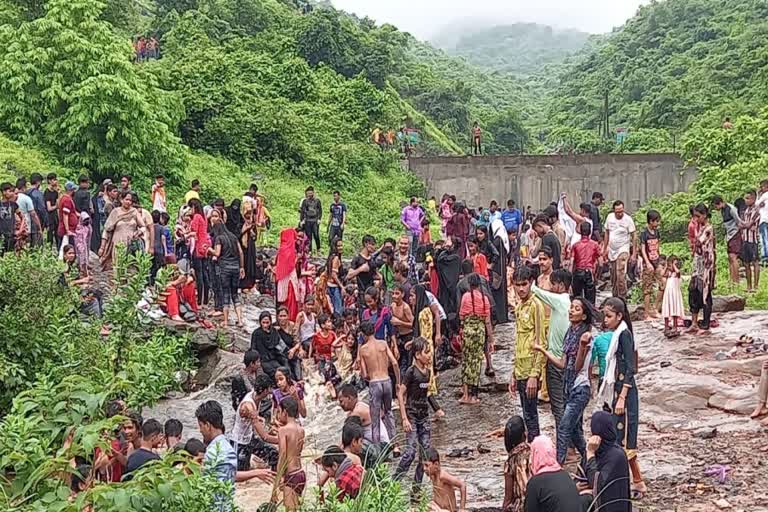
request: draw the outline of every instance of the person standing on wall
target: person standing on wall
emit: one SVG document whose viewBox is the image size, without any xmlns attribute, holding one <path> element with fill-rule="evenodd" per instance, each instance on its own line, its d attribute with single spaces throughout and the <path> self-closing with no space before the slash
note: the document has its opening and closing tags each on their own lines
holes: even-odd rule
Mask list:
<svg viewBox="0 0 768 512">
<path fill-rule="evenodd" d="M 477 120 L 473 124 L 471 132 L 472 140 L 472 151 L 474 155 L 482 154 L 482 148 L 481 143 L 482 131 Z"/>
<path fill-rule="evenodd" d="M 636 229 L 633 219 L 624 212 L 624 203 L 618 200 L 613 203 L 613 212 L 606 217 L 603 246 L 603 255 L 610 264 L 611 283 L 613 296 L 626 299 L 627 293 L 627 272 L 628 264 L 633 264 L 636 259 L 636 254 L 631 254 L 631 250 L 636 244 Z"/>
<path fill-rule="evenodd" d="M 308 248 L 311 253 L 312 249 L 312 241 L 315 241 L 316 248 L 319 252 L 320 248 L 319 223 L 322 217 L 322 206 L 319 198 L 315 197 L 314 187 L 310 186 L 305 191 L 305 197 L 301 203 L 300 208 L 300 223 L 307 238 L 309 244 Z"/>
</svg>

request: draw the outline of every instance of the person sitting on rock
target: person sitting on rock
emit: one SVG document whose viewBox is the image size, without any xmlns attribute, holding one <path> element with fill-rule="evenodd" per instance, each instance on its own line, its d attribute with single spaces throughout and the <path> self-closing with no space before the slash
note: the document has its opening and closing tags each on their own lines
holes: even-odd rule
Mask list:
<svg viewBox="0 0 768 512">
<path fill-rule="evenodd" d="M 190 271 L 190 266 L 188 260 L 182 259 L 176 265 L 176 270 L 175 275 L 166 287 L 165 291 L 160 294 L 160 304 L 161 308 L 169 317 L 172 320 L 180 322 L 187 321 L 193 321 L 197 318 L 198 308 L 196 293 L 196 283 Z"/>
</svg>

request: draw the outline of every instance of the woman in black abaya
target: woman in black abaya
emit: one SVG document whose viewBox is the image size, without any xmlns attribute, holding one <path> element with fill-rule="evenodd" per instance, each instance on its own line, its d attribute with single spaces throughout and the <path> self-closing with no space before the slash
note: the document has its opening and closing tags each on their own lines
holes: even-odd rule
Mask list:
<svg viewBox="0 0 768 512">
<path fill-rule="evenodd" d="M 500 219 L 496 219 L 490 225 L 492 237 L 491 242 L 492 246 L 499 255 L 490 266 L 490 285 L 495 304 L 494 318 L 497 324 L 509 323 L 508 309 L 507 266 L 509 251 L 509 239 L 503 223 Z"/>
<path fill-rule="evenodd" d="M 591 428 L 592 436 L 589 440 L 587 448 L 587 460 L 586 469 L 588 482 L 594 493 L 593 500 L 590 510 L 604 512 L 632 512 L 632 506 L 630 495 L 630 478 L 627 457 L 623 448 L 619 445 L 613 417 L 608 413 L 601 411 L 592 415 L 591 422 Z"/>
</svg>

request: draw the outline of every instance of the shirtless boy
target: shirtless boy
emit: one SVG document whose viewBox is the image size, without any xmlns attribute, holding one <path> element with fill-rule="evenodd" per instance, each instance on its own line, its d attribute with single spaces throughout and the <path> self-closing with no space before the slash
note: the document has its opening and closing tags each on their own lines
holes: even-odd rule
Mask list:
<svg viewBox="0 0 768 512">
<path fill-rule="evenodd" d="M 410 358 L 410 347 L 413 336 L 413 325 L 414 319 L 412 311 L 409 304 L 404 299 L 404 290 L 403 286 L 399 284 L 395 284 L 392 290 L 392 302 L 390 306 L 392 314 L 392 318 L 391 322 L 397 331 L 397 335 L 398 349 L 400 354 L 399 363 L 401 370 L 409 367 L 411 363 Z"/>
<path fill-rule="evenodd" d="M 361 377 L 369 381 L 370 401 L 370 414 L 372 419 L 383 417 L 384 424 L 390 439 L 395 437 L 395 425 L 394 416 L 391 410 L 393 394 L 393 390 L 388 371 L 390 364 L 393 369 L 397 386 L 400 387 L 400 372 L 398 363 L 387 342 L 374 338 L 375 326 L 372 321 L 366 320 L 361 323 L 360 329 L 364 337 L 364 341 L 359 350 L 359 356 L 361 368 Z M 380 430 L 380 423 L 372 420 L 372 442 L 378 445 L 381 441 Z"/>
<path fill-rule="evenodd" d="M 466 508 L 467 487 L 464 481 L 450 474 L 441 468 L 439 453 L 433 448 L 427 449 L 424 465 L 424 469 L 426 473 L 431 480 L 433 485 L 432 501 L 429 505 L 430 512 L 464 512 Z M 457 489 L 460 491 L 460 508 L 457 508 L 455 493 Z"/>
<path fill-rule="evenodd" d="M 299 506 L 299 501 L 306 485 L 306 476 L 301 464 L 301 456 L 304 445 L 304 430 L 296 421 L 298 414 L 298 403 L 293 397 L 286 397 L 281 403 L 277 414 L 283 424 L 278 430 L 278 441 L 279 451 L 278 472 L 283 474 L 283 486 L 284 498 L 283 503 L 287 511 L 292 512 L 297 510 Z M 273 502 L 277 497 L 273 495 Z"/>
<path fill-rule="evenodd" d="M 350 384 L 345 384 L 340 388 L 338 400 L 341 407 L 347 414 L 348 417 L 358 417 L 363 428 L 364 439 L 373 444 L 370 408 L 368 404 L 358 399 L 358 392 L 354 385 Z M 384 431 L 381 436 L 381 443 L 388 443 L 390 440 L 385 426 Z M 378 420 L 381 426 L 381 419 Z"/>
</svg>

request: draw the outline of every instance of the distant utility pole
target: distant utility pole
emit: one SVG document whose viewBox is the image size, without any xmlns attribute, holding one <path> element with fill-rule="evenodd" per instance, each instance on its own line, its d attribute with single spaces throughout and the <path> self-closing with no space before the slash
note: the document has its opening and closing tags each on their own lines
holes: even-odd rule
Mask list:
<svg viewBox="0 0 768 512">
<path fill-rule="evenodd" d="M 604 135 L 606 138 L 610 138 L 609 112 L 609 91 L 606 89 L 604 93 Z"/>
</svg>

